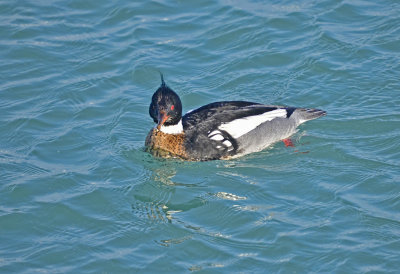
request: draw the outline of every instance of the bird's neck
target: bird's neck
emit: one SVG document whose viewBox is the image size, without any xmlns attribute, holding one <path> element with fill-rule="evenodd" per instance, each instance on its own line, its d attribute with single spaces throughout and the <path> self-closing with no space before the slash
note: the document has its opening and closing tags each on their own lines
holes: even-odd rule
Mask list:
<svg viewBox="0 0 400 274">
<path fill-rule="evenodd" d="M 160 127 L 160 131 L 167 134 L 179 134 L 183 133 L 183 129 L 182 120 L 181 118 L 180 120 L 177 124 L 173 125 L 169 125 L 167 126 L 163 125 Z"/>
</svg>

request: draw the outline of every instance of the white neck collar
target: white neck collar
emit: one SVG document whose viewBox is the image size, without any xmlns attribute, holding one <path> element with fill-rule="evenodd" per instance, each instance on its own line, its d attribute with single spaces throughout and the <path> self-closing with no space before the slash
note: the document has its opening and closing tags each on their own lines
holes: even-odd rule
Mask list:
<svg viewBox="0 0 400 274">
<path fill-rule="evenodd" d="M 160 129 L 163 133 L 170 134 L 179 134 L 183 132 L 183 130 L 182 119 L 181 119 L 178 124 L 174 125 L 166 126 L 162 125 Z"/>
</svg>

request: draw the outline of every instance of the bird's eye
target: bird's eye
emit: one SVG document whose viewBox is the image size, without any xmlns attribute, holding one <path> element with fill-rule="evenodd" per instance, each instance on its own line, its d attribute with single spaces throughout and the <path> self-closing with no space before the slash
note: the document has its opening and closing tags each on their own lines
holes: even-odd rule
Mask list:
<svg viewBox="0 0 400 274">
<path fill-rule="evenodd" d="M 173 110 L 174 110 L 174 105 L 172 105 L 170 109 Z"/>
</svg>

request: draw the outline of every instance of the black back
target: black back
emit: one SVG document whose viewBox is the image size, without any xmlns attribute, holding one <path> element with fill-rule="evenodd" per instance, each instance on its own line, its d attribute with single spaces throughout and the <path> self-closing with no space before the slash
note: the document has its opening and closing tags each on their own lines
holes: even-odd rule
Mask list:
<svg viewBox="0 0 400 274">
<path fill-rule="evenodd" d="M 200 159 L 205 159 L 209 160 L 232 156 L 240 153 L 240 149 L 235 138 L 232 137 L 229 133 L 218 128 L 221 124 L 230 122 L 234 120 L 250 116 L 258 115 L 283 107 L 277 106 L 268 106 L 256 103 L 243 101 L 223 101 L 209 104 L 194 110 L 186 114 L 182 117 L 182 121 L 187 143 L 186 147 L 192 155 Z M 223 136 L 223 140 L 213 140 L 210 136 L 214 130 L 218 130 L 219 134 Z M 296 108 L 286 108 L 289 117 Z M 231 146 L 224 145 L 226 140 Z"/>
</svg>

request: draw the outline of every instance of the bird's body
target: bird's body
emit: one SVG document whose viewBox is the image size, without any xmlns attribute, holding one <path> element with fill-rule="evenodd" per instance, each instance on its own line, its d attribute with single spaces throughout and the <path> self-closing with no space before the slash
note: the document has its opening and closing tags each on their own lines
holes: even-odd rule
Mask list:
<svg viewBox="0 0 400 274">
<path fill-rule="evenodd" d="M 306 121 L 317 118 L 326 114 L 326 112 L 318 109 L 311 109 L 270 105 L 241 101 L 226 101 L 212 103 L 189 112 L 182 117 L 181 110 L 181 103 L 178 95 L 165 85 L 162 79 L 162 85 L 153 96 L 150 108 L 150 114 L 158 126 L 151 130 L 146 139 L 146 148 L 155 155 L 163 157 L 177 157 L 187 160 L 198 161 L 235 158 L 250 153 L 260 151 L 272 144 L 288 137 L 296 132 L 296 127 Z"/>
</svg>

